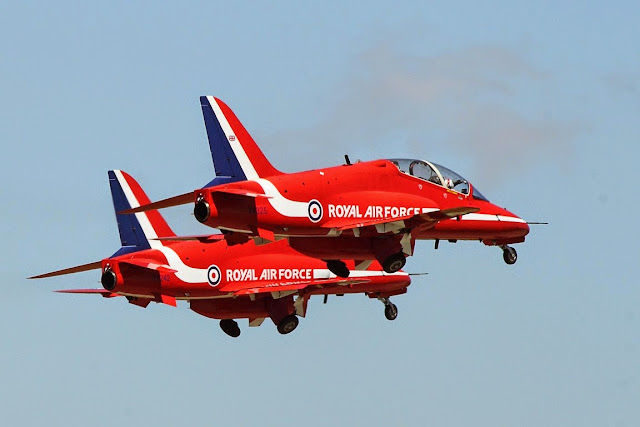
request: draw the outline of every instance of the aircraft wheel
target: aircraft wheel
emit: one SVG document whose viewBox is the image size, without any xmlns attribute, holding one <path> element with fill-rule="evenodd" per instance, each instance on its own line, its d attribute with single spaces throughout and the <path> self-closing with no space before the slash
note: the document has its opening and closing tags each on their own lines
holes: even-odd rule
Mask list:
<svg viewBox="0 0 640 427">
<path fill-rule="evenodd" d="M 280 321 L 277 327 L 279 334 L 287 334 L 295 330 L 298 325 L 299 321 L 296 315 L 292 314 L 287 316 Z"/>
<path fill-rule="evenodd" d="M 334 274 L 339 277 L 345 278 L 349 277 L 350 273 L 349 269 L 343 261 L 337 260 L 328 260 L 327 263 L 327 268 Z"/>
<path fill-rule="evenodd" d="M 505 246 L 503 249 L 503 258 L 505 262 L 506 263 L 510 265 L 514 264 L 517 260 L 517 253 L 515 249 L 509 246 Z"/>
<path fill-rule="evenodd" d="M 400 253 L 391 256 L 385 260 L 382 264 L 384 271 L 388 273 L 394 273 L 401 269 L 405 265 L 406 261 L 404 254 Z"/>
<path fill-rule="evenodd" d="M 239 336 L 241 332 L 239 327 L 236 321 L 232 319 L 224 319 L 220 320 L 220 326 L 223 331 L 224 332 L 228 335 L 235 338 Z"/>
<path fill-rule="evenodd" d="M 390 303 L 385 306 L 385 316 L 387 319 L 391 321 L 396 319 L 398 314 L 398 310 L 395 304 L 391 303 Z"/>
</svg>

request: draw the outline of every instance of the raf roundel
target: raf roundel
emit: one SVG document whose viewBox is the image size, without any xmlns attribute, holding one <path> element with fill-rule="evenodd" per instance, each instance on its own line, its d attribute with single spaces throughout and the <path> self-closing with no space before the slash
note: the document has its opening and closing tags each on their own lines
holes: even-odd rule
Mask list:
<svg viewBox="0 0 640 427">
<path fill-rule="evenodd" d="M 308 216 L 310 220 L 314 223 L 315 223 L 319 222 L 322 218 L 323 214 L 323 210 L 322 206 L 319 201 L 318 201 L 314 199 L 308 202 Z"/>
<path fill-rule="evenodd" d="M 207 279 L 209 283 L 212 287 L 213 287 L 217 286 L 220 282 L 222 275 L 220 270 L 218 266 L 214 265 L 212 265 L 208 268 Z"/>
</svg>

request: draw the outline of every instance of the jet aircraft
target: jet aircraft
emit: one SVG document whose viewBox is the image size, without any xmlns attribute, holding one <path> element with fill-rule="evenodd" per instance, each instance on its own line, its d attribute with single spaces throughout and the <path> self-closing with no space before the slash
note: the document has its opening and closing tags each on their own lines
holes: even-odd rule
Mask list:
<svg viewBox="0 0 640 427">
<path fill-rule="evenodd" d="M 375 260 L 389 273 L 399 271 L 406 263 L 406 257 L 413 254 L 416 239 L 434 239 L 436 250 L 440 241 L 473 240 L 502 248 L 505 263 L 512 264 L 517 260 L 516 250 L 508 245 L 523 242 L 529 231 L 527 222 L 507 210 L 492 203 L 472 184 L 454 171 L 430 161 L 414 159 L 388 159 L 351 163 L 347 157 L 344 165 L 294 173 L 283 173 L 274 168 L 230 108 L 220 100 L 209 95 L 200 99 L 210 147 L 216 172 L 215 180 L 195 191 L 141 206 L 126 212 L 134 213 L 194 202 L 194 215 L 200 223 L 222 230 L 229 244 L 243 242 L 252 239 L 258 243 L 286 238 L 294 249 L 310 256 L 324 260 L 330 271 L 341 277 L 349 277 L 352 268 L 343 260 L 353 260 L 358 267 Z"/>
<path fill-rule="evenodd" d="M 239 325 L 234 319 L 247 318 L 250 326 L 259 326 L 267 317 L 272 320 L 281 334 L 287 334 L 298 326 L 298 316 L 305 317 L 310 295 L 324 295 L 337 294 L 363 293 L 384 303 L 386 316 L 390 321 L 396 318 L 398 310 L 388 297 L 405 293 L 411 281 L 409 275 L 403 272 L 388 274 L 377 264 L 353 272 L 349 278 L 335 277 L 321 260 L 308 257 L 294 250 L 283 240 L 271 244 L 256 246 L 254 242 L 229 245 L 222 235 L 181 237 L 175 235 L 158 211 L 130 214 L 119 213 L 151 202 L 135 180 L 124 171 L 114 170 L 108 172 L 111 191 L 122 247 L 111 256 L 100 261 L 35 276 L 30 278 L 42 278 L 98 269 L 102 270 L 101 281 L 104 289 L 78 289 L 57 291 L 62 293 L 97 294 L 107 298 L 123 296 L 132 304 L 146 308 L 151 301 L 176 306 L 177 299 L 189 301 L 191 310 L 206 317 L 220 319 L 220 328 L 233 338 L 240 335 Z M 350 267 L 355 269 L 354 263 L 350 261 Z"/>
</svg>

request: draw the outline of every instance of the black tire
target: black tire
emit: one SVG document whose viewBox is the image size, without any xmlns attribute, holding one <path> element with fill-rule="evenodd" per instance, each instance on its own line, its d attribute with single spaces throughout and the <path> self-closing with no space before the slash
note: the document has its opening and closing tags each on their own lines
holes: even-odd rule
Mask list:
<svg viewBox="0 0 640 427">
<path fill-rule="evenodd" d="M 279 333 L 284 335 L 293 332 L 297 328 L 299 321 L 296 315 L 292 314 L 287 316 L 280 321 L 277 327 Z"/>
<path fill-rule="evenodd" d="M 385 306 L 385 316 L 387 319 L 391 321 L 396 319 L 398 314 L 398 310 L 395 304 L 391 303 Z"/>
<path fill-rule="evenodd" d="M 515 264 L 517 260 L 517 253 L 515 249 L 507 246 L 503 250 L 503 258 L 505 262 L 509 265 Z"/>
<path fill-rule="evenodd" d="M 327 268 L 334 274 L 339 277 L 345 278 L 349 277 L 350 273 L 349 269 L 343 261 L 337 260 L 328 260 L 327 263 Z"/>
<path fill-rule="evenodd" d="M 388 273 L 394 273 L 401 269 L 406 264 L 406 259 L 403 253 L 398 253 L 391 256 L 385 260 L 382 264 L 384 271 Z"/>
<path fill-rule="evenodd" d="M 220 328 L 228 335 L 232 337 L 236 338 L 241 335 L 240 334 L 241 332 L 239 327 L 236 321 L 232 319 L 223 319 L 221 320 L 220 321 Z"/>
</svg>

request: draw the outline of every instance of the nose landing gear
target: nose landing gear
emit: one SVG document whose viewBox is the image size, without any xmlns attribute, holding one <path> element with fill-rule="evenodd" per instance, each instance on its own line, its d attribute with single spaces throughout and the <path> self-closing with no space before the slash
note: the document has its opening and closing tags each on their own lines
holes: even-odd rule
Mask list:
<svg viewBox="0 0 640 427">
<path fill-rule="evenodd" d="M 505 245 L 501 246 L 501 247 L 503 251 L 503 258 L 505 262 L 506 263 L 510 265 L 514 264 L 517 260 L 517 254 L 516 250 L 512 247 Z"/>
<path fill-rule="evenodd" d="M 385 316 L 387 319 L 391 321 L 396 319 L 398 314 L 398 311 L 397 306 L 390 301 L 389 298 L 379 298 L 379 299 L 385 306 L 385 311 L 384 309 Z"/>
</svg>

